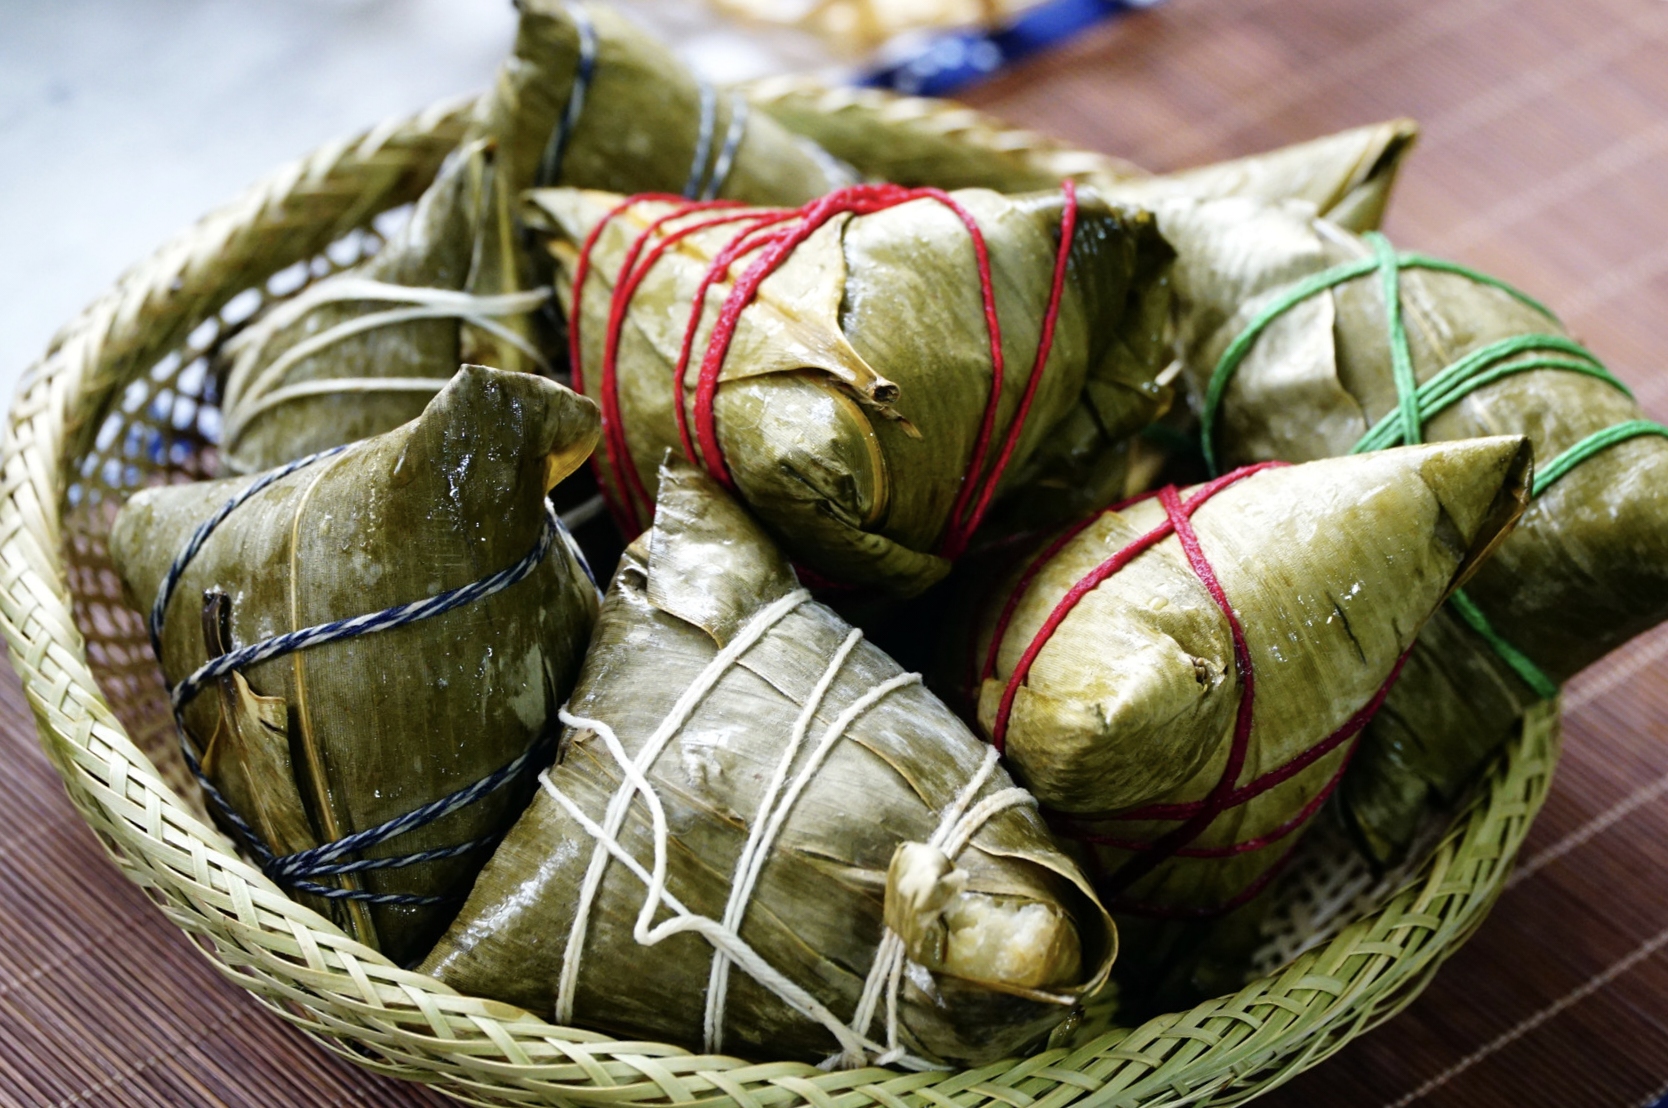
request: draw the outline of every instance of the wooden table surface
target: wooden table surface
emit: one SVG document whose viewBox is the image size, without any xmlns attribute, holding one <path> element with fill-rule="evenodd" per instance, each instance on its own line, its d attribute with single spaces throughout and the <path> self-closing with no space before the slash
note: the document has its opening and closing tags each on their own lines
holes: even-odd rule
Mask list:
<svg viewBox="0 0 1668 1108">
<path fill-rule="evenodd" d="M 1645 0 L 1174 0 L 1115 22 L 976 91 L 970 100 L 1015 120 L 1162 170 L 1240 154 L 1399 114 L 1417 117 L 1425 132 L 1404 173 L 1386 230 L 1402 246 L 1452 257 L 1509 279 L 1552 305 L 1634 390 L 1654 419 L 1668 412 L 1668 101 L 1668 2 Z M 1581 676 L 1567 690 L 1567 747 L 1550 800 L 1491 919 L 1406 1013 L 1263 1101 L 1270 1105 L 1649 1105 L 1668 1091 L 1668 879 L 1668 629 L 1641 638 Z M 422 1089 L 374 1077 L 312 1045 L 229 987 L 114 868 L 73 811 L 39 751 L 14 677 L 0 675 L 0 763 L 8 785 L 0 819 L 0 1104 L 407 1105 L 444 1103 Z"/>
</svg>

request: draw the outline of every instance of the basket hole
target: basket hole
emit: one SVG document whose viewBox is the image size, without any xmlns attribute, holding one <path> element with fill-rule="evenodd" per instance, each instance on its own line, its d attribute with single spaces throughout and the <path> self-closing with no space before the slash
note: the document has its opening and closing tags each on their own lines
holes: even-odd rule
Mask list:
<svg viewBox="0 0 1668 1108">
<path fill-rule="evenodd" d="M 180 396 L 173 407 L 171 423 L 176 430 L 184 431 L 189 429 L 193 424 L 198 410 L 198 404 L 193 398 L 186 396 Z"/>
<path fill-rule="evenodd" d="M 254 315 L 262 305 L 263 299 L 260 289 L 250 288 L 244 290 L 233 297 L 221 308 L 220 317 L 225 324 L 234 325 L 244 322 Z"/>
<path fill-rule="evenodd" d="M 380 241 L 386 241 L 400 232 L 409 221 L 414 205 L 406 204 L 383 212 L 374 217 L 372 223 L 375 233 Z"/>
<path fill-rule="evenodd" d="M 99 452 L 107 451 L 115 441 L 117 436 L 121 429 L 123 421 L 119 415 L 111 413 L 106 418 L 101 425 L 95 439 L 95 447 Z"/>
<path fill-rule="evenodd" d="M 150 377 L 158 382 L 168 380 L 177 370 L 181 362 L 181 356 L 179 351 L 175 350 L 170 352 L 155 363 L 150 371 Z"/>
<path fill-rule="evenodd" d="M 339 267 L 346 267 L 352 265 L 362 257 L 362 240 L 364 236 L 356 230 L 328 245 L 325 250 L 326 256 Z"/>
<path fill-rule="evenodd" d="M 275 273 L 267 282 L 267 292 L 276 297 L 287 297 L 298 291 L 308 280 L 310 268 L 308 261 L 300 261 Z"/>
<path fill-rule="evenodd" d="M 123 410 L 130 413 L 137 412 L 143 405 L 149 393 L 149 383 L 143 380 L 135 380 L 128 385 L 124 392 L 121 406 Z"/>
<path fill-rule="evenodd" d="M 218 446 L 220 442 L 222 423 L 219 408 L 204 406 L 198 410 L 197 429 L 199 434 L 211 445 Z"/>
<path fill-rule="evenodd" d="M 188 334 L 187 345 L 197 349 L 205 349 L 214 342 L 220 330 L 220 325 L 217 319 L 211 317 L 206 319 Z"/>
</svg>

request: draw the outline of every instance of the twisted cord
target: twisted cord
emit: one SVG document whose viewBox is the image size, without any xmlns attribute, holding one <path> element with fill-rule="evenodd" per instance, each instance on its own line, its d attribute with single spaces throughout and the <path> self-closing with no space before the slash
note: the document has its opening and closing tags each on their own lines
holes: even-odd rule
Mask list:
<svg viewBox="0 0 1668 1108">
<path fill-rule="evenodd" d="M 730 893 L 721 924 L 738 935 L 765 860 L 792 802 L 777 803 L 783 789 L 788 786 L 787 775 L 803 744 L 809 725 L 849 656 L 862 639 L 862 632 L 854 628 L 831 658 L 801 709 L 775 770 L 762 795 L 747 840 L 735 864 Z M 731 960 L 721 948 L 715 950 L 710 971 L 704 1027 L 706 1049 L 716 1053 L 723 1049 L 723 1017 L 726 1007 Z M 808 767 L 820 763 L 821 748 L 808 763 Z M 802 769 L 799 779 L 804 779 L 808 769 Z"/>
<path fill-rule="evenodd" d="M 184 573 L 210 535 L 240 506 L 274 483 L 316 462 L 337 456 L 347 450 L 349 446 L 343 445 L 303 457 L 262 475 L 231 498 L 193 532 L 163 578 L 148 618 L 148 629 L 151 645 L 159 661 L 163 655 L 162 634 L 168 605 Z"/>
<path fill-rule="evenodd" d="M 478 580 L 431 597 L 340 620 L 330 621 L 265 639 L 209 660 L 173 688 L 170 696 L 176 710 L 181 710 L 211 681 L 226 674 L 301 650 L 419 622 L 496 594 L 526 578 L 544 560 L 562 526 L 553 508 L 547 502 L 544 525 L 534 546 L 517 564 Z"/>
<path fill-rule="evenodd" d="M 1063 298 L 1078 214 L 1075 182 L 1062 182 L 1063 203 L 1061 232 L 1035 357 L 1016 410 L 999 442 L 996 427 L 1006 370 L 992 265 L 983 231 L 969 210 L 944 190 L 890 185 L 858 185 L 838 190 L 796 209 L 736 209 L 734 202 L 706 200 L 683 204 L 649 222 L 632 240 L 610 296 L 609 329 L 596 388 L 605 430 L 597 460 L 599 483 L 614 515 L 628 533 L 639 529 L 653 508 L 628 447 L 618 399 L 618 337 L 634 295 L 646 273 L 672 242 L 707 228 L 738 222 L 742 226 L 710 262 L 695 289 L 673 378 L 674 414 L 686 459 L 733 490 L 733 481 L 717 435 L 715 401 L 720 376 L 742 315 L 768 278 L 817 230 L 837 216 L 874 214 L 917 200 L 930 200 L 947 209 L 966 229 L 973 248 L 991 366 L 991 383 L 972 452 L 937 549 L 946 559 L 960 557 L 986 514 L 1017 445 L 1050 355 Z M 584 388 L 583 351 L 578 336 L 584 289 L 594 251 L 604 229 L 636 203 L 666 198 L 647 195 L 627 198 L 603 216 L 587 234 L 575 262 L 569 340 L 575 387 Z M 731 279 L 731 269 L 749 254 L 756 254 L 726 292 L 702 353 L 695 393 L 692 435 L 684 400 L 686 379 L 712 287 Z M 719 213 L 667 233 L 666 224 L 698 213 Z M 658 234 L 662 240 L 645 255 L 646 244 Z M 614 481 L 602 479 L 604 465 Z"/>
<path fill-rule="evenodd" d="M 661 723 L 647 739 L 635 763 L 623 762 L 622 767 L 647 769 L 715 685 L 718 679 L 774 625 L 811 598 L 808 592 L 800 588 L 781 597 L 756 614 L 710 662 L 680 696 Z M 622 826 L 634 792 L 629 777 L 609 802 L 597 841 L 576 904 L 575 915 L 564 951 L 555 1004 L 556 1017 L 559 1023 L 571 1024 L 580 962 L 589 927 L 590 906 L 599 889 L 611 852 L 609 846 Z M 547 782 L 545 788 L 563 799 Z"/>
<path fill-rule="evenodd" d="M 1026 789 L 1011 787 L 997 791 L 973 806 L 972 801 L 995 774 L 1001 754 L 994 746 L 987 747 L 979 767 L 943 813 L 928 843 L 953 861 L 980 828 L 998 813 L 1013 807 L 1037 802 Z M 889 926 L 885 929 L 850 1026 L 855 1033 L 866 1036 L 883 991 L 886 1002 L 886 1051 L 873 1059 L 873 1065 L 906 1064 L 913 1061 L 899 1043 L 898 1000 L 903 971 L 908 960 L 902 939 Z M 847 1068 L 869 1064 L 865 1055 L 848 1053 L 828 1059 L 824 1066 Z"/>
<path fill-rule="evenodd" d="M 829 1062 L 846 1065 L 899 1064 L 916 1070 L 935 1067 L 899 1048 L 896 997 L 903 957 L 902 943 L 885 929 L 852 1022 L 848 1025 L 740 938 L 746 910 L 775 843 L 803 791 L 855 722 L 894 691 L 920 684 L 920 674 L 901 673 L 868 689 L 844 708 L 825 729 L 803 764 L 788 778 L 812 721 L 863 635 L 853 629 L 834 652 L 802 707 L 762 798 L 735 866 L 722 920 L 692 913 L 667 888 L 668 824 L 660 797 L 646 776 L 660 754 L 710 692 L 747 651 L 810 596 L 799 589 L 757 613 L 689 684 L 634 758 L 608 723 L 562 711 L 559 718 L 570 728 L 595 734 L 621 769 L 624 778 L 605 808 L 601 823 L 589 816 L 555 784 L 548 770 L 540 775 L 540 785 L 595 842 L 593 857 L 579 892 L 557 989 L 557 1020 L 571 1023 L 589 917 L 611 859 L 619 862 L 647 889 L 632 933 L 636 942 L 649 947 L 684 931 L 702 935 L 714 948 L 705 1015 L 706 1049 L 721 1050 L 729 970 L 734 964 L 795 1011 L 825 1027 L 842 1049 Z M 989 748 L 979 770 L 944 812 L 930 842 L 952 858 L 992 816 L 1018 804 L 1035 802 L 1025 790 L 1008 787 L 974 805 L 972 801 L 994 773 L 1000 755 Z M 634 797 L 642 796 L 652 826 L 653 862 L 646 868 L 617 839 Z M 885 1043 L 867 1037 L 883 992 L 890 987 Z M 652 923 L 663 907 L 673 916 L 657 926 Z"/>
<path fill-rule="evenodd" d="M 699 83 L 699 120 L 695 150 L 687 180 L 681 194 L 686 199 L 694 200 L 702 197 L 704 180 L 716 126 L 717 94 L 713 86 L 702 79 Z"/>
<path fill-rule="evenodd" d="M 749 102 L 738 92 L 731 97 L 731 116 L 725 137 L 711 175 L 699 198 L 704 201 L 715 200 L 728 179 L 746 131 L 750 109 Z M 830 174 L 824 166 L 824 174 L 832 181 L 839 180 L 838 174 Z"/>
</svg>

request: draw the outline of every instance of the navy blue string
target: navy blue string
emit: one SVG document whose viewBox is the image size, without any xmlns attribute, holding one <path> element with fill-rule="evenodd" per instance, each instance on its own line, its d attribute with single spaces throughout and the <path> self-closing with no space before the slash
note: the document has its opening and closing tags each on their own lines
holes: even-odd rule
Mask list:
<svg viewBox="0 0 1668 1108">
<path fill-rule="evenodd" d="M 732 111 L 725 138 L 710 178 L 699 199 L 708 200 L 715 199 L 729 176 L 745 132 L 750 108 L 746 98 L 736 93 L 731 100 Z"/>
<path fill-rule="evenodd" d="M 702 193 L 702 181 L 706 171 L 716 123 L 717 93 L 709 83 L 701 81 L 699 86 L 700 102 L 700 114 L 695 151 L 687 181 L 681 195 L 686 199 L 692 200 L 700 198 Z"/>
<path fill-rule="evenodd" d="M 303 457 L 261 476 L 228 501 L 212 516 L 196 529 L 164 577 L 150 613 L 148 627 L 152 648 L 160 662 L 163 654 L 161 637 L 167 606 L 186 568 L 210 535 L 238 507 L 277 481 L 315 462 L 340 454 L 347 446 L 339 446 L 328 450 Z"/>
<path fill-rule="evenodd" d="M 566 9 L 576 25 L 579 37 L 579 55 L 575 77 L 562 118 L 549 140 L 542 157 L 535 183 L 541 187 L 555 185 L 560 175 L 567 145 L 584 109 L 587 95 L 594 75 L 598 51 L 597 37 L 594 24 L 581 4 L 569 3 Z"/>
<path fill-rule="evenodd" d="M 599 602 L 603 597 L 604 593 L 592 568 L 583 550 L 558 512 L 555 516 L 558 532 L 567 550 L 591 584 Z"/>
<path fill-rule="evenodd" d="M 682 195 L 690 200 L 715 198 L 729 175 L 745 131 L 749 107 L 745 98 L 738 94 L 733 97 L 731 117 L 717 160 L 710 175 L 706 173 L 716 127 L 717 95 L 711 84 L 702 81 L 699 88 L 700 114 L 695 151 Z M 567 147 L 583 113 L 595 73 L 598 54 L 598 40 L 593 21 L 579 3 L 571 3 L 565 7 L 575 23 L 579 38 L 579 54 L 575 77 L 561 118 L 546 145 L 535 181 L 538 187 L 557 185 L 561 173 Z"/>
<path fill-rule="evenodd" d="M 183 709 L 208 683 L 228 673 L 306 649 L 354 637 L 403 626 L 437 616 L 499 592 L 527 577 L 546 557 L 562 524 L 547 501 L 545 521 L 533 549 L 517 564 L 466 585 L 430 597 L 375 612 L 323 623 L 262 640 L 211 659 L 174 687 L 170 696 L 177 711 Z"/>
<path fill-rule="evenodd" d="M 378 825 L 313 848 L 287 855 L 278 856 L 210 781 L 194 751 L 186 731 L 183 709 L 209 682 L 229 672 L 302 649 L 418 622 L 490 596 L 524 579 L 545 559 L 558 535 L 589 577 L 590 569 L 552 506 L 546 501 L 546 519 L 533 548 L 518 564 L 469 584 L 426 599 L 273 637 L 211 660 L 169 691 L 185 761 L 212 804 L 233 826 L 271 879 L 301 891 L 334 900 L 357 900 L 373 904 L 423 906 L 453 902 L 454 896 L 372 892 L 317 884 L 307 878 L 408 866 L 460 856 L 493 845 L 501 833 L 449 846 L 394 857 L 341 862 L 342 856 L 367 849 L 436 821 L 499 790 L 521 776 L 550 745 L 552 735 L 543 735 L 518 757 L 492 773 L 452 793 Z M 315 462 L 339 455 L 348 447 L 344 446 L 310 455 L 264 475 L 239 492 L 194 531 L 165 576 L 150 615 L 148 631 L 160 661 L 161 637 L 168 604 L 187 568 L 214 530 L 238 507 L 275 482 Z"/>
</svg>

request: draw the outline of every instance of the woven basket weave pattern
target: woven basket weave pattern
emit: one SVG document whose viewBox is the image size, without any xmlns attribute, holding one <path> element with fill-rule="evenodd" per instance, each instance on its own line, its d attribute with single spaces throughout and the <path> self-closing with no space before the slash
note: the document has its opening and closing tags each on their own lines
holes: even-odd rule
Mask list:
<svg viewBox="0 0 1668 1108">
<path fill-rule="evenodd" d="M 207 821 L 178 756 L 170 715 L 139 615 L 125 605 L 104 545 L 116 508 L 135 487 L 210 474 L 218 419 L 207 362 L 215 347 L 264 304 L 366 256 L 381 242 L 372 220 L 416 198 L 464 129 L 469 103 L 442 106 L 323 149 L 274 175 L 140 264 L 58 335 L 48 355 L 24 376 L 0 458 L 0 619 L 45 748 L 75 803 L 118 863 L 234 982 L 353 1062 L 476 1102 L 896 1108 L 906 1105 L 971 1108 L 1240 1103 L 1320 1060 L 1404 1006 L 1484 917 L 1546 792 L 1558 745 L 1555 705 L 1537 713 L 1502 757 L 1470 807 L 1408 883 L 1381 905 L 1239 993 L 1132 1028 L 1080 1032 L 1070 1044 L 1025 1059 L 956 1073 L 903 1074 L 881 1069 L 828 1073 L 797 1063 L 757 1064 L 563 1028 L 499 1003 L 458 995 L 430 979 L 394 966 L 276 888 Z M 944 131 L 1066 173 L 1106 161 L 947 106 L 830 94 L 829 108 L 941 118 Z"/>
</svg>

